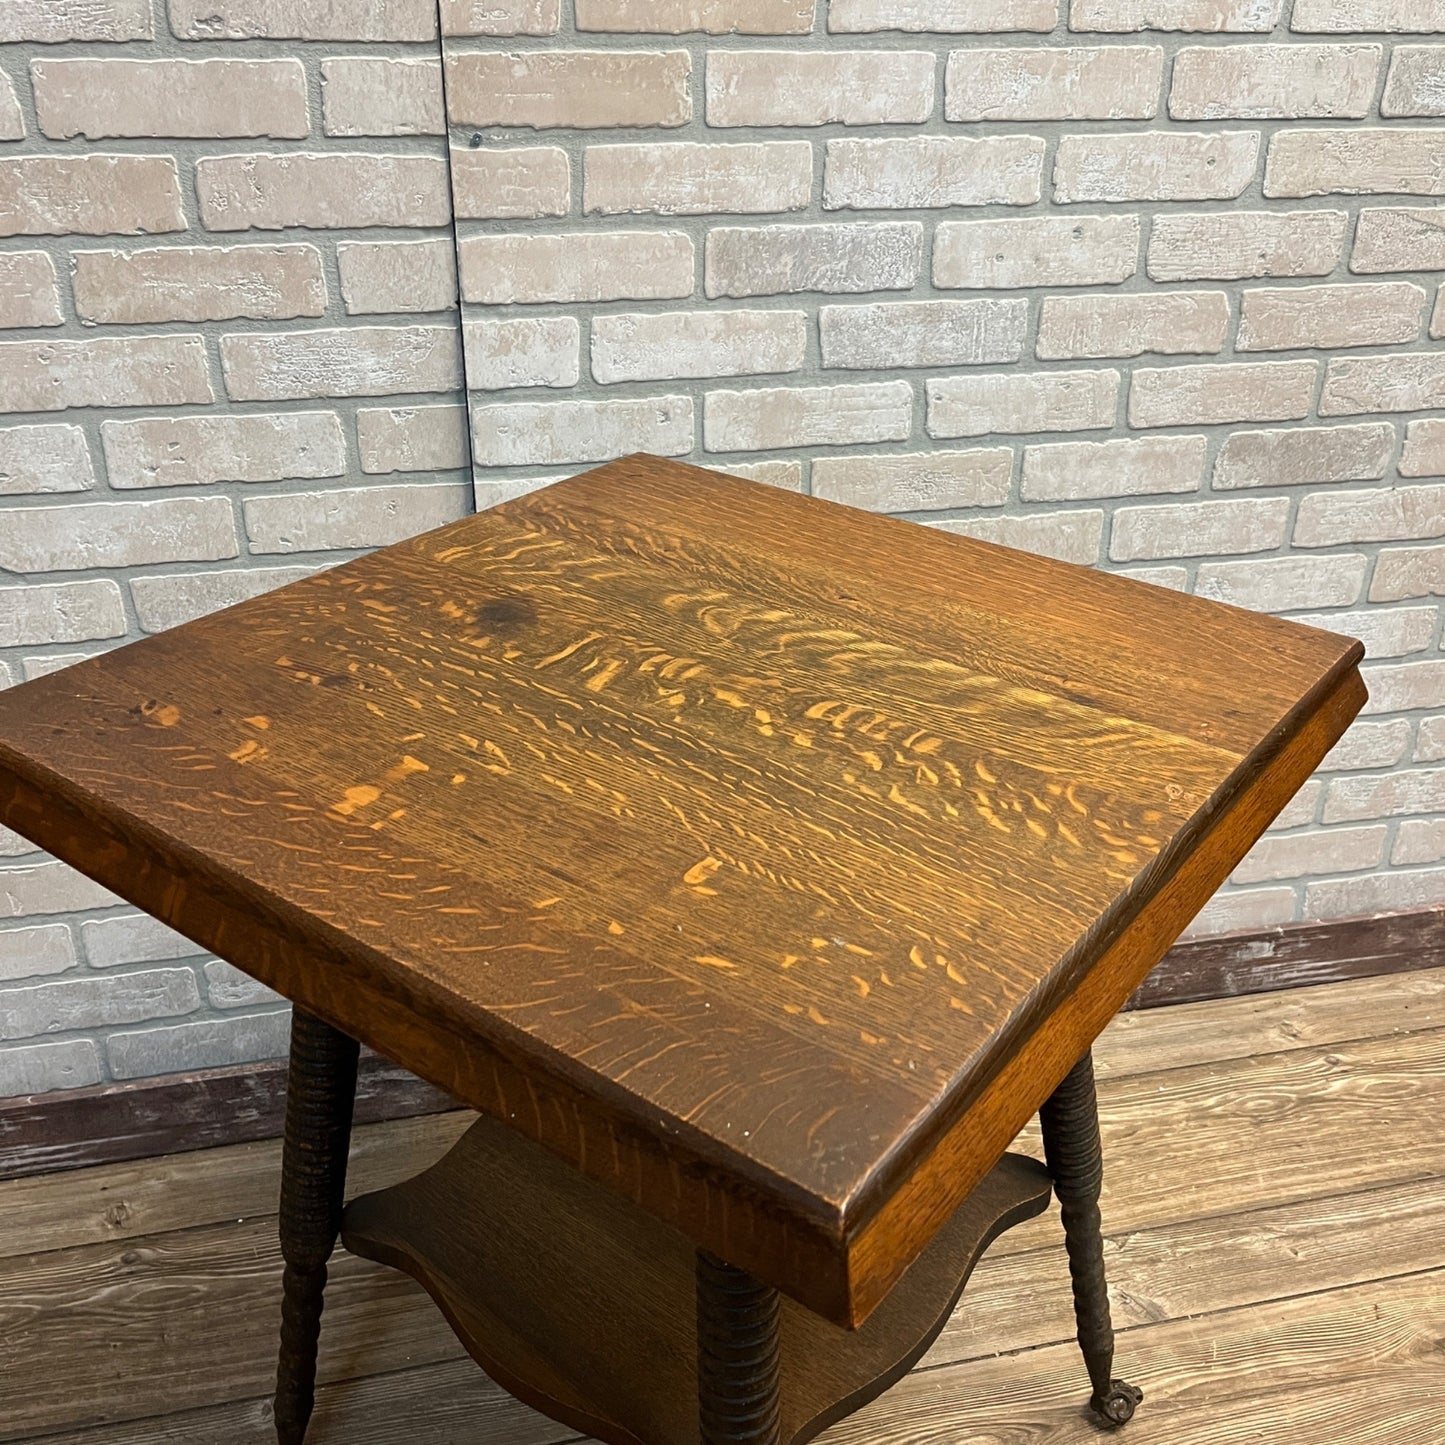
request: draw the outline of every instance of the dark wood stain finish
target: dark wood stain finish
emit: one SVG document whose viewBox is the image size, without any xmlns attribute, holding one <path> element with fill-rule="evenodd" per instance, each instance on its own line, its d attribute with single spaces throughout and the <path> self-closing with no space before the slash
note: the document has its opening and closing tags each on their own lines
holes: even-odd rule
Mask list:
<svg viewBox="0 0 1445 1445">
<path fill-rule="evenodd" d="M 1353 640 L 651 458 L 636 456 L 0 695 L 0 820 L 318 1015 L 532 1139 L 717 1254 L 842 1325 L 866 1319 L 1347 726 L 1365 696 Z"/>
<path fill-rule="evenodd" d="M 694 1250 L 695 1392 L 697 1401 L 699 1445 L 779 1445 L 782 1419 L 780 1357 L 782 1293 L 704 1250 Z M 685 1275 L 677 1282 L 684 1304 L 687 1291 Z M 625 1291 L 628 1282 L 618 1281 Z"/>
<path fill-rule="evenodd" d="M 1078 1340 L 1093 1387 L 1090 1405 L 1106 1426 L 1115 1427 L 1129 1422 L 1142 1398 L 1140 1389 L 1113 1377 L 1115 1343 L 1107 1286 L 1100 1197 L 1104 1173 L 1092 1055 L 1086 1052 L 1040 1110 L 1040 1125 L 1047 1166 L 1059 1199 L 1071 1277 Z"/>
<path fill-rule="evenodd" d="M 470 1353 L 509 1393 L 580 1432 L 613 1445 L 699 1445 L 695 1248 L 688 1239 L 500 1125 L 483 1118 L 430 1170 L 393 1188 L 362 1196 L 346 1208 L 342 1237 L 348 1251 L 412 1273 L 431 1294 Z M 1011 1227 L 1044 1211 L 1052 1195 L 1049 1174 L 1037 1161 L 1009 1153 L 994 1167 L 861 1330 L 843 1330 L 783 1296 L 778 1302 L 777 1438 L 784 1445 L 799 1445 L 885 1391 L 911 1369 L 942 1330 L 986 1246 Z"/>
<path fill-rule="evenodd" d="M 284 1112 L 285 1060 L 0 1100 L 0 1181 L 280 1137 Z M 1445 909 L 1435 908 L 1186 940 L 1173 946 L 1123 1007 L 1127 1010 L 1146 1009 L 1445 967 Z M 356 1123 L 371 1123 L 445 1112 L 456 1107 L 456 1099 L 382 1057 L 363 1051 L 358 1078 Z"/>
<path fill-rule="evenodd" d="M 1438 1134 L 1420 1123 L 1445 1116 L 1445 978 L 1421 990 L 1393 978 L 1138 1015 L 1096 1048 L 1109 1180 L 1103 1205 L 1122 1366 L 1151 1396 L 1119 1442 L 1157 1438 L 1178 1445 L 1243 1445 L 1439 1445 L 1445 1276 L 1439 1267 L 1445 1205 Z M 0 1184 L 0 1323 L 5 1327 L 3 1439 L 63 1445 L 276 1445 L 270 1405 L 281 1267 L 274 1214 L 280 1151 L 272 1144 Z M 1060 1229 L 1051 1209 L 990 1245 L 957 1310 L 916 1371 L 834 1436 L 855 1445 L 1104 1444 L 1088 1425 Z M 537 1417 L 485 1380 L 425 1294 L 396 1271 L 341 1253 L 328 1288 L 314 1445 L 559 1445 L 577 1433 Z M 431 1166 L 474 1120 L 460 1117 L 359 1130 L 350 1175 L 369 1193 Z M 1387 1291 L 1413 1290 L 1419 1312 L 1402 1316 Z M 1362 1282 L 1395 1277 L 1382 1296 L 1355 1294 Z M 1268 1303 L 1290 1297 L 1291 1327 Z M 1186 1341 L 1187 1368 L 1168 1340 Z"/>
<path fill-rule="evenodd" d="M 340 1230 L 356 1087 L 358 1048 L 355 1040 L 301 1010 L 295 1010 L 291 1024 L 289 1073 L 278 1232 L 284 1261 L 279 1357 L 275 1409 L 279 1445 L 303 1445 L 314 1404 L 319 1341 L 329 1262 Z"/>
</svg>

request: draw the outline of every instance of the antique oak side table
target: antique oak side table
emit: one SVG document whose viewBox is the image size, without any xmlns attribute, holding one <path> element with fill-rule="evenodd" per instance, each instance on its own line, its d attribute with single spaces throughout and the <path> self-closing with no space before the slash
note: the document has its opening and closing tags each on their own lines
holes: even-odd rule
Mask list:
<svg viewBox="0 0 1445 1445">
<path fill-rule="evenodd" d="M 302 1441 L 311 1407 L 326 1263 L 335 1241 L 416 1274 L 487 1372 L 527 1403 L 615 1445 L 794 1445 L 876 1396 L 920 1358 L 991 1238 L 1060 1195 L 1092 1404 L 1107 1423 L 1127 1420 L 1139 1393 L 1114 1379 L 1098 1209 L 1100 1158 L 1089 1048 L 1105 1024 L 1344 730 L 1364 699 L 1354 640 L 648 457 L 631 457 L 0 695 L 0 820 L 295 1001 L 281 1213 L 285 1275 L 277 1427 L 282 1442 Z M 447 1158 L 416 1179 L 341 1208 L 358 1040 L 390 1056 L 481 1112 Z M 1035 1110 L 1042 1112 L 1047 1168 L 1004 1151 Z"/>
</svg>

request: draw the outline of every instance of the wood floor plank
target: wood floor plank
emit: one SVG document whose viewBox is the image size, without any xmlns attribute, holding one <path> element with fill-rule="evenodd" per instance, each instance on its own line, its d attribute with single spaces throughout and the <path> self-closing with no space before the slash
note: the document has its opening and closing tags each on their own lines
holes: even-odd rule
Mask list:
<svg viewBox="0 0 1445 1445">
<path fill-rule="evenodd" d="M 163 1408 L 215 1403 L 267 1389 L 273 1368 L 280 1265 L 273 1220 L 168 1233 L 157 1240 L 36 1256 L 29 1271 L 12 1268 L 0 1286 L 0 1327 L 8 1338 L 9 1378 L 21 1388 L 16 1430 L 0 1431 L 1 1440 L 93 1420 L 143 1417 Z M 1445 1184 L 1431 1179 L 1339 1199 L 1311 1200 L 1248 1214 L 1130 1230 L 1107 1239 L 1116 1322 L 1123 1329 L 1164 1319 L 1247 1305 L 1433 1264 L 1445 1219 Z M 406 1277 L 350 1257 L 338 1257 L 328 1298 L 321 1378 L 335 1382 L 391 1368 L 395 1361 L 441 1361 L 460 1355 L 460 1347 L 428 1297 Z M 963 1303 L 928 1358 L 941 1363 L 1071 1339 L 1072 1318 L 1065 1260 L 1057 1237 L 1049 1247 L 1024 1254 L 986 1256 Z M 55 1373 L 55 1358 L 81 1349 L 98 1354 L 101 1364 L 78 1380 Z M 105 1356 L 105 1345 L 123 1330 L 125 1354 Z"/>
<path fill-rule="evenodd" d="M 1357 1291 L 1370 1279 L 1436 1265 L 1445 1231 L 1445 1194 L 1436 1121 L 1445 1113 L 1445 1029 L 1403 1027 L 1434 1016 L 1407 1003 L 1393 979 L 1375 981 L 1390 1000 L 1374 1011 L 1367 993 L 1350 1006 L 1390 1030 L 1378 1038 L 1294 1044 L 1286 1049 L 1146 1073 L 1113 1072 L 1100 1082 L 1108 1168 L 1105 1210 L 1116 1311 L 1132 1368 L 1144 1338 L 1195 1315 L 1243 1319 L 1307 1291 Z M 86 1193 L 80 1173 L 22 1182 L 17 1234 L 42 1248 L 0 1259 L 0 1333 L 6 1369 L 0 1441 L 67 1433 L 89 1445 L 170 1439 L 250 1445 L 273 1369 L 280 1264 L 275 1242 L 273 1145 L 250 1145 L 166 1160 L 126 1183 L 107 1169 L 109 1188 Z M 432 1371 L 474 1380 L 474 1371 L 430 1302 L 409 1279 L 359 1260 L 339 1256 L 328 1301 L 322 1365 L 327 1399 L 365 1402 L 376 1398 L 371 1378 L 386 1372 L 429 1423 L 438 1404 L 414 1378 Z M 1056 1220 L 1012 1231 L 989 1255 L 920 1379 L 974 1369 L 999 1350 L 1072 1351 L 1067 1285 Z M 354 1184 L 358 1190 L 405 1176 L 441 1153 L 467 1119 L 441 1115 L 361 1131 Z M 366 1403 L 351 1405 L 364 1429 L 323 1441 L 469 1441 L 473 1432 L 387 1434 Z M 1063 1433 L 897 1435 L 897 1440 L 1067 1445 L 1070 1425 L 1049 1417 Z M 1420 1437 L 1409 1412 L 1391 1417 L 1403 1434 L 1360 1436 L 1371 1445 L 1442 1445 L 1445 1435 Z M 507 1415 L 501 1445 L 541 1445 L 567 1433 L 536 1434 L 535 1417 Z M 77 1221 L 91 1243 L 56 1250 L 57 1230 Z M 267 1201 L 265 1215 L 240 1221 L 226 1200 Z M 43 1184 L 60 1187 L 63 1204 L 46 1228 Z M 1281 1445 L 1339 1445 L 1340 1436 L 1278 1436 Z M 219 1220 L 181 1229 L 189 1199 Z M 1303 1037 L 1344 1027 L 1337 1001 L 1340 1022 L 1302 1026 Z M 180 1428 L 171 1412 L 189 1412 L 191 1435 L 158 1433 Z M 1232 1445 L 1232 1437 L 1195 1435 L 1180 1440 Z M 146 1221 L 161 1232 L 126 1237 Z"/>
<path fill-rule="evenodd" d="M 279 1195 L 281 1143 L 275 1139 L 69 1172 L 0 1181 L 0 1259 L 52 1249 L 155 1235 L 171 1230 L 275 1214 Z M 476 1117 L 467 1110 L 370 1125 L 355 1131 L 348 1173 L 349 1194 L 390 1186 L 438 1160 Z"/>
<path fill-rule="evenodd" d="M 1247 1058 L 1112 1081 L 1099 1106 L 1108 1129 L 1108 1161 L 1104 1191 L 1105 1216 L 1113 1230 L 1228 1213 L 1293 1200 L 1349 1193 L 1382 1184 L 1431 1177 L 1439 1172 L 1442 1158 L 1438 1130 L 1425 1123 L 1445 1117 L 1445 1030 L 1430 1030 Z"/>
<path fill-rule="evenodd" d="M 1429 1178 L 1440 1166 L 1438 1136 L 1420 1122 L 1445 1115 L 1445 1031 L 1437 1030 L 1109 1081 L 1101 1106 L 1111 1164 L 1104 1217 L 1113 1235 Z M 105 1419 L 142 1418 L 167 1401 L 171 1408 L 189 1408 L 262 1392 L 269 1386 L 280 1270 L 273 1220 L 262 1219 L 0 1260 L 0 1323 L 19 1400 L 0 1440 Z M 427 1302 L 402 1277 L 342 1257 L 329 1303 L 323 1379 L 340 1380 L 391 1367 L 400 1359 L 419 1362 L 453 1356 L 457 1347 Z M 77 1380 L 56 1374 L 54 1360 L 81 1347 L 97 1361 Z M 1121 1266 L 1114 1282 L 1127 1292 L 1131 1282 Z M 127 1349 L 119 1356 L 110 1347 L 123 1333 Z"/>
<path fill-rule="evenodd" d="M 1421 1123 L 1445 1112 L 1445 1030 L 1426 1031 L 1296 1050 L 1104 1081 L 1099 1098 L 1106 1161 L 1102 1204 L 1106 1228 L 1113 1232 L 1217 1214 L 1233 1213 L 1295 1200 L 1350 1193 L 1383 1184 L 1431 1177 L 1440 1171 L 1439 1135 Z M 1043 1219 L 1029 1222 L 1000 1243 L 1005 1251 L 1039 1247 L 1048 1236 Z M 1041 1154 L 1036 1120 L 1020 1134 L 1016 1149 Z"/>
<path fill-rule="evenodd" d="M 167 1233 L 158 1237 L 13 1259 L 0 1270 L 0 1330 L 5 1366 L 5 1405 L 0 1417 L 0 1441 L 26 1440 L 47 1430 L 127 1420 L 267 1393 L 274 1378 L 279 1321 L 281 1263 L 274 1218 Z M 367 1261 L 338 1253 L 327 1290 L 320 1377 L 324 1381 L 351 1379 L 411 1364 L 457 1357 L 462 1349 L 424 1294 L 408 1277 Z"/>
<path fill-rule="evenodd" d="M 1115 1078 L 1445 1026 L 1445 968 L 1125 1014 L 1112 1023 L 1094 1050 L 1105 1099 Z M 263 1141 L 139 1162 L 0 1182 L 0 1258 L 52 1248 L 129 1238 L 275 1212 L 280 1172 L 280 1141 Z M 433 1163 L 461 1135 L 473 1115 L 462 1111 L 367 1126 L 354 1132 L 349 1193 L 384 1187 Z M 1039 1152 L 1036 1128 L 1024 1134 L 1026 1152 Z"/>
<path fill-rule="evenodd" d="M 1128 1378 L 1145 1391 L 1145 1402 L 1122 1438 L 1129 1445 L 1440 1445 L 1445 1394 L 1445 1272 L 1440 1270 L 1242 1310 L 1150 1326 L 1130 1335 Z M 1101 1436 L 1083 1406 L 1088 1384 L 1073 1346 L 1060 1345 L 912 1374 L 873 1404 L 820 1437 L 824 1445 L 1098 1445 Z"/>
<path fill-rule="evenodd" d="M 468 1358 L 321 1386 L 306 1445 L 501 1445 L 552 1445 L 581 1438 L 517 1402 L 490 1381 Z M 253 1398 L 158 1417 L 36 1436 L 37 1445 L 275 1445 L 275 1427 L 269 1398 Z"/>
<path fill-rule="evenodd" d="M 1107 1028 L 1094 1048 L 1096 1073 L 1101 1077 L 1131 1075 L 1363 1039 L 1445 1027 L 1445 967 L 1381 978 L 1372 978 L 1121 1014 Z"/>
<path fill-rule="evenodd" d="M 1445 1364 L 1438 1340 L 1445 1327 L 1445 1272 L 1435 1271 L 1277 1302 L 1271 1305 L 1145 1326 L 1129 1334 L 1129 1377 L 1145 1389 L 1146 1402 L 1125 1436 L 1130 1445 L 1439 1445 Z M 1098 1445 L 1101 1436 L 1082 1405 L 1088 1385 L 1073 1345 L 1055 1346 L 915 1372 L 862 1412 L 825 1433 L 820 1445 Z M 557 1445 L 578 1438 L 509 1400 L 464 1360 L 324 1388 L 320 1393 L 313 1445 Z M 272 1445 L 269 1407 L 255 1399 L 179 1416 L 44 1437 L 44 1445 Z"/>
<path fill-rule="evenodd" d="M 1108 1078 L 1100 1081 L 1099 1105 L 1105 1164 L 1102 1206 L 1106 1230 L 1112 1233 L 1427 1178 L 1442 1171 L 1438 1133 L 1421 1122 L 1445 1117 L 1445 1031 L 1437 1029 L 1235 1059 L 1170 1071 Z M 1051 1216 L 1041 1216 L 1008 1233 L 993 1249 L 998 1255 L 1044 1248 L 1059 1237 Z M 1036 1120 L 1017 1137 L 1015 1150 L 1043 1157 Z"/>
<path fill-rule="evenodd" d="M 1123 1332 L 1122 1359 L 1134 1358 L 1133 1330 L 1165 1320 L 1232 1309 L 1418 1269 L 1436 1261 L 1445 1220 L 1445 1185 L 1434 1179 L 1394 1188 L 1108 1238 L 1116 1326 Z M 270 1230 L 246 1229 L 222 1253 L 210 1231 L 191 1232 L 189 1250 L 143 1261 L 171 1328 L 157 1332 L 145 1313 L 130 1313 L 128 1300 L 112 1300 L 113 1309 L 129 1321 L 122 1381 L 102 1373 L 88 1408 L 96 1412 L 119 1386 L 142 1414 L 175 1402 L 178 1389 L 195 1403 L 197 1385 L 212 1384 L 221 1400 L 268 1388 L 273 1361 L 278 1260 Z M 357 1260 L 339 1260 L 324 1329 L 322 1380 L 340 1381 L 390 1366 L 392 1358 L 416 1361 L 456 1358 L 461 1350 L 428 1297 L 409 1280 Z M 938 1365 L 1072 1340 L 1072 1309 L 1063 1250 L 1049 1249 L 1024 1255 L 985 1257 L 960 1308 L 924 1363 Z M 28 1371 L 24 1355 L 12 1361 L 27 1396 L 57 1350 L 81 1347 L 68 1317 L 33 1342 Z M 222 1337 L 180 1301 L 185 1288 L 199 1290 L 201 1307 L 230 1323 Z M 63 1399 L 76 1401 L 75 1381 L 57 1382 Z M 193 1344 L 191 1326 L 209 1331 Z"/>
<path fill-rule="evenodd" d="M 1305 1201 L 1250 1213 L 1190 1221 L 1105 1235 L 1112 1317 L 1121 1337 L 1121 1361 L 1126 1367 L 1134 1350 L 1132 1330 L 1170 1320 L 1258 1305 L 1307 1293 L 1317 1293 L 1439 1266 L 1445 1227 L 1445 1179 L 1434 1178 L 1338 1198 Z M 1073 1340 L 1075 1321 L 1060 1228 L 1057 1246 L 1022 1254 L 985 1254 L 957 1311 L 923 1361 L 929 1367 Z"/>
</svg>

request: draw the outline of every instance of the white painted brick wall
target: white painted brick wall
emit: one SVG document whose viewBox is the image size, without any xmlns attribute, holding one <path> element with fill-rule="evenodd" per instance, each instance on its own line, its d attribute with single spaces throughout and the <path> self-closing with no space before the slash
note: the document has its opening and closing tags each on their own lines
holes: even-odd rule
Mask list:
<svg viewBox="0 0 1445 1445">
<path fill-rule="evenodd" d="M 823 496 L 1355 633 L 1369 648 L 1373 708 L 1195 925 L 1206 932 L 1445 901 L 1445 790 L 1408 784 L 1445 755 L 1445 669 L 1440 669 L 1445 527 L 1445 317 L 1439 298 L 1445 265 L 1445 11 L 1437 0 L 568 0 L 444 41 L 457 88 L 450 114 L 467 319 L 578 321 L 581 373 L 472 371 L 477 500 L 497 501 L 592 460 L 611 425 L 618 449 L 692 400 L 692 438 L 667 430 L 666 449 Z M 452 420 L 395 423 L 377 414 L 377 448 L 446 446 Z M 1391 804 L 1336 817 L 1341 784 L 1370 799 L 1381 782 Z M 643 78 L 624 102 L 612 92 L 617 67 Z"/>
<path fill-rule="evenodd" d="M 1038 136 L 980 137 L 930 135 L 901 138 L 838 138 L 825 142 L 823 203 L 825 210 L 889 208 L 930 208 L 989 205 L 1030 205 L 1040 198 L 1045 142 Z"/>
<path fill-rule="evenodd" d="M 77 251 L 72 254 L 72 285 L 77 316 L 83 324 L 132 324 L 234 320 L 284 320 L 325 315 L 326 292 L 321 251 L 310 245 L 260 246 L 248 245 Z"/>
<path fill-rule="evenodd" d="M 345 557 L 638 447 L 1358 635 L 1369 650 L 1370 709 L 1194 926 L 1206 932 L 1445 902 L 1445 359 L 1445 169 L 1445 14 L 1438 0 L 439 0 L 11 0 L 0 7 L 0 613 L 0 686 L 242 599 Z M 0 831 L 0 1095 L 272 1056 L 284 1046 L 285 1010 L 262 989 Z M 473 426 L 458 393 L 465 353 Z"/>
<path fill-rule="evenodd" d="M 293 59 L 202 59 L 198 60 L 50 59 L 32 61 L 31 76 L 39 128 L 44 136 L 58 141 L 81 135 L 88 139 L 164 137 L 229 138 L 253 137 L 304 138 L 309 132 L 306 71 L 301 61 Z"/>
<path fill-rule="evenodd" d="M 933 250 L 933 282 L 938 288 L 1036 288 L 1118 284 L 1137 274 L 1141 229 L 1140 218 L 1130 215 L 1079 215 L 938 223 Z"/>
<path fill-rule="evenodd" d="M 18 683 L 145 633 L 165 629 L 466 511 L 471 495 L 460 399 L 460 344 L 435 0 L 5 0 L 0 22 L 0 686 Z M 0 828 L 0 1096 L 266 1059 L 285 1051 L 288 1014 L 281 1000 Z M 477 178 L 475 212 L 541 198 L 547 170 L 529 166 L 527 176 Z"/>
</svg>

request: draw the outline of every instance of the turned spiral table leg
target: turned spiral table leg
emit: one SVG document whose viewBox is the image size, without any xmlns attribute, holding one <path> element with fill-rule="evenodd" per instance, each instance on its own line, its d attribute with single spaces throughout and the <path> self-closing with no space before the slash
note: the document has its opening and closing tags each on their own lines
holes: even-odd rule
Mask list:
<svg viewBox="0 0 1445 1445">
<path fill-rule="evenodd" d="M 1099 1201 L 1103 1170 L 1092 1059 L 1087 1051 L 1039 1111 L 1046 1157 L 1060 1203 L 1073 1289 L 1078 1338 L 1093 1388 L 1091 1406 L 1106 1424 L 1116 1426 L 1128 1422 L 1143 1397 L 1140 1389 L 1112 1377 L 1114 1345 L 1106 1283 Z"/>
<path fill-rule="evenodd" d="M 777 1291 L 705 1251 L 698 1250 L 696 1284 L 700 1438 L 703 1445 L 779 1445 L 779 1337 L 780 1303 Z"/>
<path fill-rule="evenodd" d="M 275 1404 L 276 1433 L 280 1445 L 302 1445 L 313 1408 L 318 1344 L 328 1261 L 339 1231 L 358 1063 L 358 1043 L 297 1007 L 292 1020 L 280 1207 L 280 1242 L 285 1263 L 279 1360 Z"/>
</svg>

